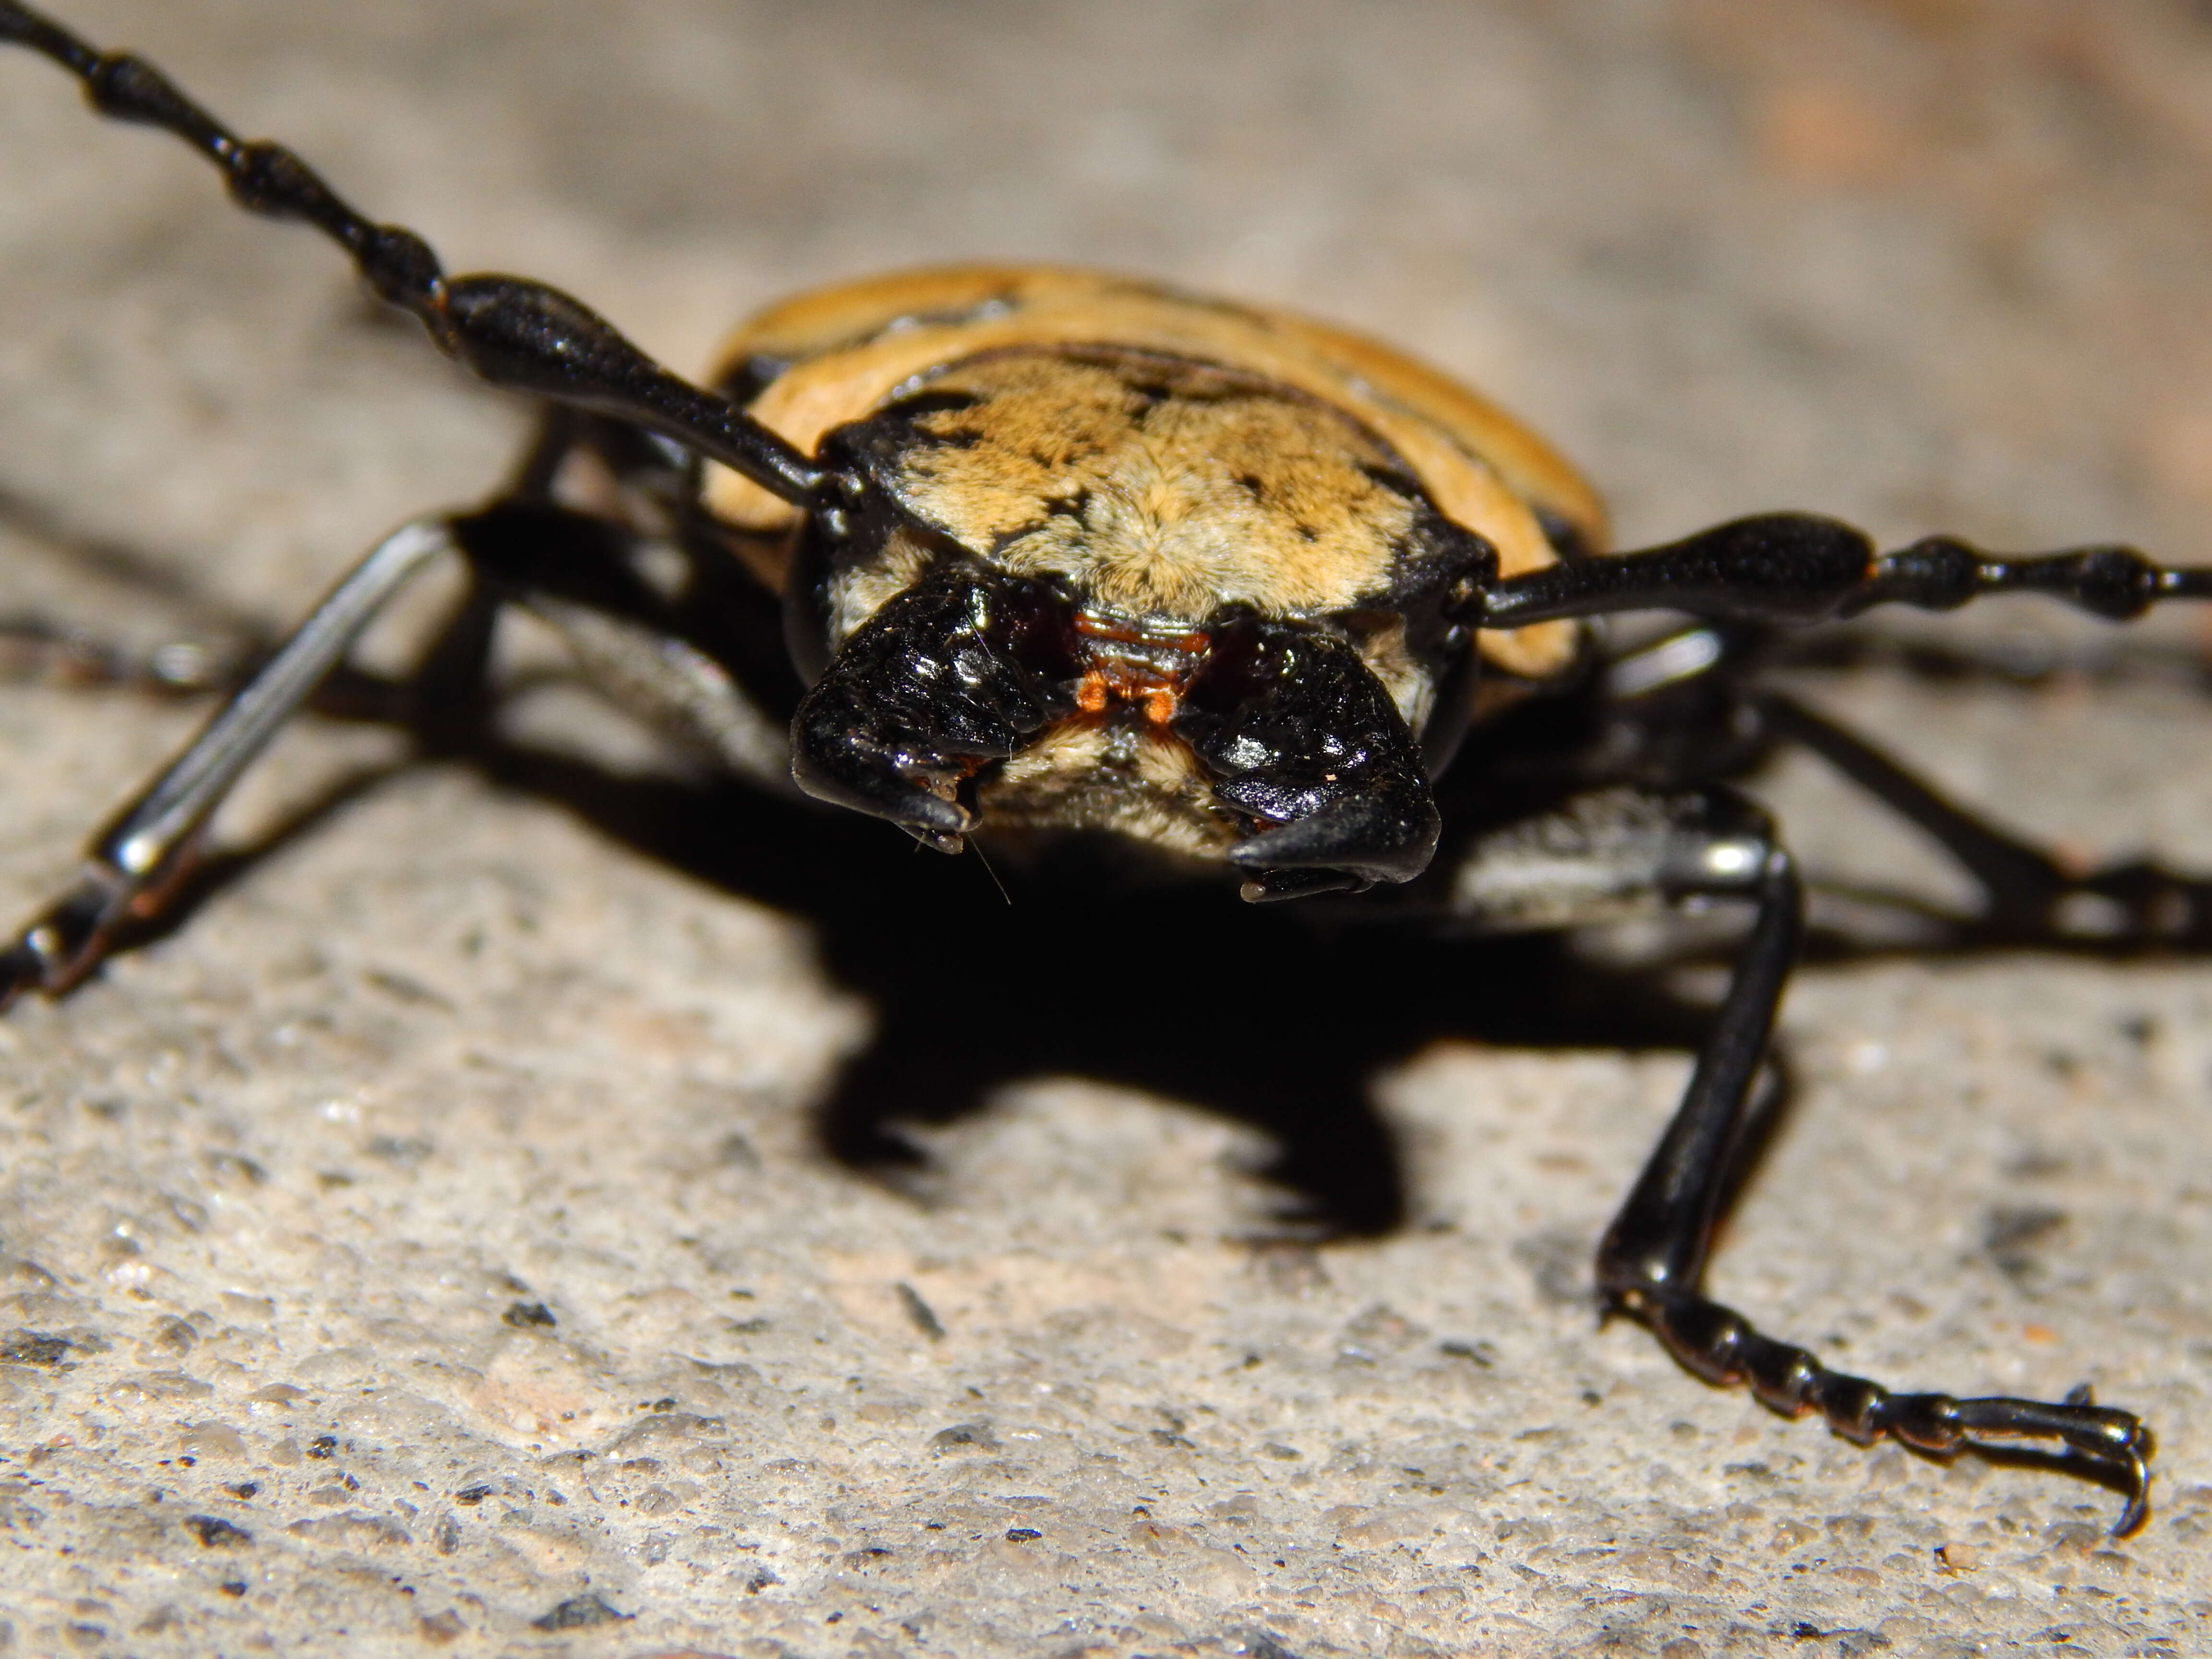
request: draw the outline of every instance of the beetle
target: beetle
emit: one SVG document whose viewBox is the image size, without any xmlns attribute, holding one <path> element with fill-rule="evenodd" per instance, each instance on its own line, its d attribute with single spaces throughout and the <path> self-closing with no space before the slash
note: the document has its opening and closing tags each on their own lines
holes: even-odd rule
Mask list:
<svg viewBox="0 0 2212 1659">
<path fill-rule="evenodd" d="M 283 144 L 240 139 L 138 57 L 99 51 L 30 7 L 0 0 L 0 36 L 76 76 L 100 113 L 168 131 L 207 157 L 246 210 L 309 223 L 348 253 L 368 286 L 477 377 L 543 405 L 541 430 L 509 487 L 485 507 L 418 519 L 377 544 L 89 848 L 82 876 L 0 951 L 0 999 L 65 993 L 179 892 L 199 831 L 230 787 L 393 597 L 433 563 L 459 559 L 473 588 L 436 653 L 440 690 L 465 705 L 501 607 L 520 605 L 552 620 L 602 684 L 743 777 L 881 818 L 942 853 L 987 847 L 1014 866 L 1082 857 L 1099 877 L 1237 884 L 1244 898 L 1466 934 L 1559 927 L 1684 902 L 1736 901 L 1753 920 L 1678 1112 L 1598 1248 L 1597 1281 L 1608 1307 L 1643 1322 L 1688 1370 L 1864 1442 L 1887 1436 L 1934 1452 L 2017 1438 L 2055 1444 L 2124 1488 L 2123 1533 L 2146 1514 L 2152 1434 L 2137 1418 L 2076 1391 L 2061 1401 L 1895 1392 L 1762 1333 L 1700 1289 L 1738 1144 L 1759 1107 L 1771 1029 L 1802 933 L 1802 881 L 1771 824 L 1725 781 L 1748 726 L 1814 748 L 1939 835 L 2023 932 L 2083 892 L 2118 901 L 2147 938 L 2199 932 L 2187 884 L 2152 870 L 2084 878 L 1975 829 L 1894 768 L 1745 673 L 1767 632 L 1893 604 L 1946 611 L 1990 592 L 2036 592 L 2119 621 L 2167 600 L 2212 598 L 2212 572 L 2164 568 L 2117 545 L 2013 557 L 1936 536 L 1888 553 L 1838 521 L 1797 513 L 1744 518 L 1650 550 L 1613 551 L 1595 495 L 1552 448 L 1492 405 L 1396 351 L 1316 323 L 1084 271 L 991 267 L 908 273 L 801 296 L 747 324 L 701 385 L 673 374 L 570 295 L 514 275 L 450 276 L 415 233 L 364 218 Z M 1541 708 L 1603 715 L 1602 744 L 1537 722 L 1538 780 L 1455 757 Z M 1591 619 L 1647 611 L 1688 613 L 1692 625 L 1608 659 L 1592 644 Z M 762 651 L 760 619 L 772 611 L 783 653 Z"/>
</svg>

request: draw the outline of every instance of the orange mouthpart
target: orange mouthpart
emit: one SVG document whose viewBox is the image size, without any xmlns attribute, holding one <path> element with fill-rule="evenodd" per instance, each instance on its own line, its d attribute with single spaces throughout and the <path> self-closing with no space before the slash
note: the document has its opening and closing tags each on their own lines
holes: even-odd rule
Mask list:
<svg viewBox="0 0 2212 1659">
<path fill-rule="evenodd" d="M 1129 621 L 1080 611 L 1074 618 L 1074 629 L 1083 643 L 1084 672 L 1076 689 L 1077 707 L 1085 715 L 1100 715 L 1115 703 L 1139 704 L 1146 723 L 1164 728 L 1176 716 L 1181 688 L 1195 671 L 1212 641 L 1204 631 L 1153 632 Z"/>
</svg>

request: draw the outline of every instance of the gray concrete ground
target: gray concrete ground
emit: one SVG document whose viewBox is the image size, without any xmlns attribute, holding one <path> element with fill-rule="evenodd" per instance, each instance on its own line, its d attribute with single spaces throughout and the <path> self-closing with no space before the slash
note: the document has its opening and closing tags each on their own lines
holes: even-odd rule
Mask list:
<svg viewBox="0 0 2212 1659">
<path fill-rule="evenodd" d="M 1807 970 L 1787 1006 L 1798 1101 L 1729 1234 L 1717 1280 L 1771 1325 L 1900 1384 L 2056 1393 L 2086 1376 L 2161 1433 L 2154 1518 L 2115 1545 L 2111 1494 L 2027 1468 L 1859 1449 L 1686 1379 L 1634 1328 L 1594 1326 L 1585 1252 L 1683 1080 L 1683 1054 L 1437 1040 L 1383 1071 L 1374 1096 L 1404 1160 L 1407 1224 L 1382 1238 L 1307 1248 L 1272 1234 L 1254 1131 L 1182 1100 L 1050 1075 L 926 1133 L 929 1169 L 888 1183 L 827 1154 L 817 1107 L 872 1009 L 830 971 L 805 907 L 747 901 L 591 827 L 574 805 L 429 765 L 368 782 L 96 983 L 1 1024 L 0 1653 L 726 1655 L 2181 1654 L 2210 1644 L 2212 974 L 2202 961 L 1876 954 Z M 678 363 L 699 363 L 729 318 L 786 289 L 880 266 L 981 255 L 1103 264 L 1331 315 L 1405 341 L 1528 411 L 1592 469 L 1633 542 L 1771 505 L 1839 511 L 1894 538 L 1942 527 L 2010 546 L 2124 536 L 2179 562 L 2212 562 L 2212 15 L 2183 0 L 1541 0 L 976 4 L 63 0 L 85 31 L 146 48 L 241 127 L 286 135 L 372 210 L 422 227 L 457 265 L 519 268 L 572 287 Z M 175 145 L 94 121 L 47 66 L 0 58 L 0 602 L 141 645 L 280 626 L 383 529 L 495 480 L 525 422 L 369 308 L 325 247 L 234 213 Z M 2212 868 L 2212 739 L 2191 618 L 2120 635 L 2014 605 L 1928 628 L 2063 666 L 2027 684 L 1873 668 L 1802 684 L 1952 787 L 2086 858 L 2141 851 Z M 198 706 L 21 683 L 0 690 L 0 909 L 23 910 L 66 874 L 82 832 L 202 717 Z M 1919 842 L 1805 763 L 1764 784 L 1828 878 L 1956 890 Z M 389 733 L 307 721 L 240 805 L 237 836 L 400 758 Z M 1087 982 L 1079 947 L 1060 963 L 1072 1020 L 1136 1019 L 1144 988 Z M 564 738 L 605 722 L 557 690 L 519 719 Z M 595 740 L 620 773 L 657 763 L 614 731 Z"/>
</svg>

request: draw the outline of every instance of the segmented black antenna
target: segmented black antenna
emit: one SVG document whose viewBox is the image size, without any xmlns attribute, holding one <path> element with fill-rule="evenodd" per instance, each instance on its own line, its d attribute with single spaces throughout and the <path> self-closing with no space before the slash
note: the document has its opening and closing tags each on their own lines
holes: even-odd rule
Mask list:
<svg viewBox="0 0 2212 1659">
<path fill-rule="evenodd" d="M 17 44 L 45 55 L 79 78 L 94 108 L 112 119 L 154 126 L 183 139 L 216 165 L 237 204 L 263 216 L 304 221 L 342 246 L 375 294 L 419 319 L 441 350 L 491 385 L 628 420 L 661 434 L 704 457 L 728 465 L 787 501 L 805 505 L 827 475 L 799 451 L 729 401 L 684 380 L 657 362 L 581 302 L 547 284 L 499 273 L 448 277 L 426 240 L 404 227 L 376 224 L 355 210 L 291 149 L 269 140 L 242 141 L 180 92 L 159 70 L 133 53 L 101 52 L 15 0 L 0 0 L 0 44 Z"/>
</svg>

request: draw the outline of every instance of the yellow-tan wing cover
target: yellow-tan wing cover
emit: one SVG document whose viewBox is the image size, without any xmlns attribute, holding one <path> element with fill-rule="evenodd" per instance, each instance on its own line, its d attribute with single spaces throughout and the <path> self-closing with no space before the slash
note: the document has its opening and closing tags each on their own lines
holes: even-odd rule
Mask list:
<svg viewBox="0 0 2212 1659">
<path fill-rule="evenodd" d="M 1604 509 L 1589 486 L 1553 448 L 1498 408 L 1443 375 L 1376 342 L 1303 318 L 1194 297 L 1130 278 L 1051 267 L 962 267 L 897 273 L 802 295 L 756 315 L 724 344 L 713 383 L 728 383 L 760 362 L 785 365 L 748 405 L 752 416 L 810 455 L 830 429 L 868 414 L 939 368 L 981 352 L 1018 346 L 1109 345 L 1184 356 L 1268 377 L 1346 410 L 1396 449 L 1444 515 L 1492 544 L 1505 576 L 1543 568 L 1556 559 L 1534 514 L 1538 507 L 1572 526 L 1593 552 L 1606 545 Z M 1507 672 L 1538 678 L 1559 672 L 1573 655 L 1573 624 L 1555 622 L 1480 635 L 1484 657 Z M 708 466 L 703 499 L 715 517 L 743 531 L 770 535 L 795 523 L 798 510 L 731 470 Z"/>
</svg>

